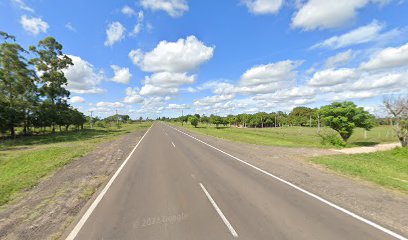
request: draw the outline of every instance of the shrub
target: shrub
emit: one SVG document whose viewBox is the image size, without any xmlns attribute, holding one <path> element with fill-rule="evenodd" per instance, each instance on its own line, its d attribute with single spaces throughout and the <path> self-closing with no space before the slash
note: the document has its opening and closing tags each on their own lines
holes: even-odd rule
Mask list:
<svg viewBox="0 0 408 240">
<path fill-rule="evenodd" d="M 95 124 L 96 127 L 105 128 L 107 127 L 105 122 L 103 121 L 97 121 Z"/>
<path fill-rule="evenodd" d="M 189 117 L 188 120 L 191 124 L 192 125 L 195 127 L 197 127 L 199 120 L 196 116 L 191 116 L 193 117 Z"/>
<path fill-rule="evenodd" d="M 327 133 L 325 134 L 320 134 L 319 136 L 322 138 L 321 143 L 323 145 L 328 145 L 328 144 L 339 147 L 344 147 L 346 144 L 342 139 L 337 133 Z"/>
</svg>

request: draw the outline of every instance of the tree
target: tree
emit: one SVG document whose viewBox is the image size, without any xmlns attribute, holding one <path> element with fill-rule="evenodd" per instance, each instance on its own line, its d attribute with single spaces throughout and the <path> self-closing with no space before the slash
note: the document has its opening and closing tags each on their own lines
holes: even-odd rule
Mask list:
<svg viewBox="0 0 408 240">
<path fill-rule="evenodd" d="M 316 111 L 317 110 L 306 107 L 296 107 L 292 109 L 292 110 L 289 114 L 289 119 L 290 117 L 291 124 L 299 126 L 307 126 L 311 125 L 311 120 L 315 118 L 316 116 Z"/>
<path fill-rule="evenodd" d="M 250 120 L 250 115 L 248 114 L 238 114 L 237 117 L 239 122 L 243 127 L 247 127 L 247 124 Z"/>
<path fill-rule="evenodd" d="M 28 63 L 22 54 L 27 52 L 18 43 L 10 43 L 5 40 L 10 39 L 15 40 L 14 37 L 3 32 L 0 32 L 0 35 L 5 38 L 4 42 L 0 44 L 0 100 L 2 107 L 0 112 L 5 121 L 3 124 L 5 128 L 9 129 L 11 137 L 15 138 L 15 128 L 19 123 L 24 122 L 27 117 L 26 110 L 30 108 L 36 99 L 36 87 L 34 83 L 35 75 L 34 71 L 30 70 L 28 67 Z M 26 131 L 26 124 L 24 128 Z"/>
<path fill-rule="evenodd" d="M 0 32 L 0 37 L 4 39 L 4 40 L 8 40 L 9 39 L 15 42 L 16 40 L 15 36 L 11 35 L 8 34 L 8 33 L 1 31 Z"/>
<path fill-rule="evenodd" d="M 36 66 L 37 70 L 41 73 L 40 82 L 41 85 L 39 90 L 42 95 L 48 98 L 51 102 L 55 111 L 56 103 L 61 101 L 69 97 L 70 92 L 65 88 L 67 84 L 67 80 L 63 72 L 63 70 L 73 64 L 71 59 L 62 53 L 63 46 L 52 37 L 48 37 L 38 42 L 38 47 L 30 46 L 30 50 L 38 56 L 30 61 Z M 56 121 L 55 116 L 52 120 L 52 131 L 55 132 L 55 123 Z"/>
<path fill-rule="evenodd" d="M 183 123 L 188 121 L 189 116 L 190 117 L 188 114 L 187 116 L 183 116 L 179 117 L 179 121 L 183 124 Z"/>
<path fill-rule="evenodd" d="M 192 125 L 195 127 L 197 127 L 199 120 L 196 116 L 190 116 L 188 120 L 191 124 Z"/>
<path fill-rule="evenodd" d="M 345 143 L 352 134 L 354 128 L 359 127 L 364 129 L 369 130 L 374 126 L 374 117 L 366 111 L 362 107 L 358 107 L 352 102 L 336 102 L 329 105 L 324 106 L 320 108 L 319 113 L 322 117 L 322 121 L 328 126 L 339 133 Z"/>
<path fill-rule="evenodd" d="M 235 125 L 236 127 L 238 120 L 238 118 L 236 116 L 232 115 L 228 115 L 226 118 L 226 122 L 227 121 L 229 125 Z"/>
<path fill-rule="evenodd" d="M 408 145 L 408 96 L 404 97 L 402 97 L 392 98 L 393 97 L 384 98 L 383 103 L 389 114 L 393 117 L 391 123 L 395 132 L 400 142 L 402 147 L 407 147 Z"/>
<path fill-rule="evenodd" d="M 254 113 L 256 120 L 255 119 L 256 126 L 263 128 L 264 128 L 264 124 L 267 118 L 268 118 L 268 114 L 264 112 L 259 112 L 255 114 Z"/>
<path fill-rule="evenodd" d="M 221 124 L 223 123 L 223 119 L 219 116 L 215 115 L 211 115 L 210 118 L 210 123 L 215 124 L 217 129 L 218 128 L 220 123 Z"/>
<path fill-rule="evenodd" d="M 201 122 L 207 124 L 208 125 L 209 121 L 210 123 L 209 117 L 208 117 L 204 115 L 200 118 L 200 120 Z"/>
<path fill-rule="evenodd" d="M 76 126 L 78 130 L 79 128 L 82 129 L 83 129 L 83 126 L 86 122 L 86 118 L 84 114 L 76 109 L 70 109 L 71 114 L 72 124 Z"/>
</svg>

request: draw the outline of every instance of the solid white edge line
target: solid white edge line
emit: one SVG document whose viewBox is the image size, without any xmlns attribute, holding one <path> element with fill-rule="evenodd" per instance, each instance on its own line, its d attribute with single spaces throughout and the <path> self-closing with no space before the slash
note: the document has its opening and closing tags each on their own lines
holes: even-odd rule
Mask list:
<svg viewBox="0 0 408 240">
<path fill-rule="evenodd" d="M 173 129 L 202 143 L 240 162 L 261 172 L 267 175 L 300 191 L 338 210 L 346 214 L 367 224 L 371 226 L 400 240 L 408 240 L 407 238 L 384 227 L 367 219 L 352 212 L 333 203 L 321 197 L 302 188 L 292 183 L 270 173 L 245 161 L 238 158 L 215 147 L 180 130 L 172 126 L 165 124 Z"/>
<path fill-rule="evenodd" d="M 228 220 L 222 212 L 221 210 L 211 196 L 203 185 L 202 183 L 199 183 L 200 186 L 204 192 L 208 199 L 223 221 L 224 223 L 227 227 L 231 233 L 233 237 L 238 237 L 238 235 L 237 233 Z"/>
<path fill-rule="evenodd" d="M 98 205 L 112 184 L 126 164 L 136 149 L 147 134 L 150 130 L 153 125 L 154 124 L 152 124 L 139 141 L 133 149 L 128 156 L 115 173 L 104 188 L 91 205 L 87 210 L 75 227 L 67 237 L 66 240 L 74 240 L 77 235 L 83 226 L 94 210 Z"/>
</svg>

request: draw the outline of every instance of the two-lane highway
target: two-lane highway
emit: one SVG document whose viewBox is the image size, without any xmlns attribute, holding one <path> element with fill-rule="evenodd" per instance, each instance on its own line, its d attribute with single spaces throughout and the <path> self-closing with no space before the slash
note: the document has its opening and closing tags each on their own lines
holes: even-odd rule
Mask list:
<svg viewBox="0 0 408 240">
<path fill-rule="evenodd" d="M 253 239 L 405 239 L 402 236 L 351 213 L 306 191 L 283 181 L 237 158 L 196 139 L 171 126 L 161 123 L 155 123 L 142 139 L 118 171 L 70 233 L 67 239 Z"/>
</svg>

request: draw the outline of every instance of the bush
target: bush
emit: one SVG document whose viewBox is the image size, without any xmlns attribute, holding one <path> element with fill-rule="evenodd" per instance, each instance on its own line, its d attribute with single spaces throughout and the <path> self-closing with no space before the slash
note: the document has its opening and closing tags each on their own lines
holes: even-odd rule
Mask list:
<svg viewBox="0 0 408 240">
<path fill-rule="evenodd" d="M 322 138 L 321 143 L 323 145 L 328 145 L 328 144 L 339 147 L 344 147 L 346 144 L 342 139 L 337 133 L 328 133 L 326 134 L 320 134 L 319 136 Z"/>
<path fill-rule="evenodd" d="M 195 116 L 191 116 L 193 117 L 189 117 L 188 120 L 191 124 L 192 125 L 195 127 L 197 127 L 199 119 Z"/>
<path fill-rule="evenodd" d="M 106 128 L 107 127 L 105 122 L 103 121 L 97 121 L 95 124 L 96 127 L 102 128 Z"/>
</svg>

